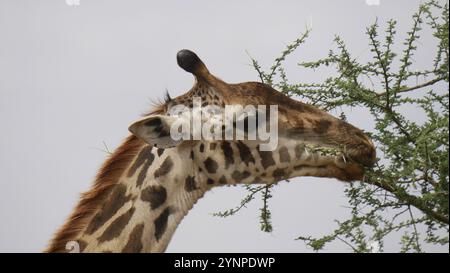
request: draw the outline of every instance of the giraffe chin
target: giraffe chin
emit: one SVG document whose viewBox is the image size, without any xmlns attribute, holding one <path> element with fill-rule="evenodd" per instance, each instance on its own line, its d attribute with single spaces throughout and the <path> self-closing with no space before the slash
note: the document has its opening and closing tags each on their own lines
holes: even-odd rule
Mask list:
<svg viewBox="0 0 450 273">
<path fill-rule="evenodd" d="M 345 168 L 337 167 L 336 165 L 336 170 L 334 170 L 335 174 L 337 175 L 334 177 L 342 181 L 359 181 L 363 180 L 364 176 L 364 167 L 356 163 L 350 163 L 345 166 Z"/>
</svg>

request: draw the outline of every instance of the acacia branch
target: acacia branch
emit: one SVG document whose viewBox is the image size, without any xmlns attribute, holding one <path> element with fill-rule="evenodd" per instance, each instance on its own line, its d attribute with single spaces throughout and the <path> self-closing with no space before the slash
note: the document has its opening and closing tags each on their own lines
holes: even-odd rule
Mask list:
<svg viewBox="0 0 450 273">
<path fill-rule="evenodd" d="M 404 201 L 420 210 L 427 215 L 427 216 L 447 225 L 449 224 L 449 217 L 441 214 L 435 211 L 428 206 L 422 199 L 412 195 L 406 193 L 404 189 L 400 187 L 395 186 L 393 183 L 368 180 L 366 180 L 363 182 L 370 184 L 380 187 L 387 191 L 392 193 L 400 200 Z"/>
<path fill-rule="evenodd" d="M 402 93 L 411 91 L 433 85 L 438 82 L 446 79 L 446 77 L 438 77 L 438 78 L 431 80 L 422 84 L 411 87 L 401 89 L 395 93 Z M 381 97 L 386 95 L 386 92 L 382 92 L 380 93 L 376 93 L 376 96 Z"/>
</svg>

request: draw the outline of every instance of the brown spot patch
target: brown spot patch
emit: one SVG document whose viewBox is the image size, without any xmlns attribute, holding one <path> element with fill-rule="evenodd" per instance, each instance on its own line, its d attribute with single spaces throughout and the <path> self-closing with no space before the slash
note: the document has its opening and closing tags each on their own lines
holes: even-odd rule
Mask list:
<svg viewBox="0 0 450 273">
<path fill-rule="evenodd" d="M 136 208 L 132 207 L 126 212 L 114 220 L 98 239 L 99 242 L 102 242 L 109 241 L 119 236 L 123 230 L 129 222 L 134 213 L 135 209 Z"/>
<path fill-rule="evenodd" d="M 155 209 L 162 205 L 166 200 L 167 196 L 167 192 L 165 188 L 163 186 L 157 185 L 151 185 L 153 186 L 149 186 L 142 190 L 140 199 L 144 201 L 151 203 L 150 204 L 151 209 Z"/>
<path fill-rule="evenodd" d="M 242 161 L 248 166 L 250 162 L 255 163 L 255 160 L 253 156 L 249 147 L 241 141 L 238 141 L 236 145 L 237 145 L 238 150 Z"/>
<path fill-rule="evenodd" d="M 156 170 L 154 174 L 155 178 L 166 175 L 166 174 L 170 172 L 173 166 L 173 162 L 170 157 L 167 157 L 163 162 L 160 167 Z"/>
<path fill-rule="evenodd" d="M 155 230 L 155 237 L 158 242 L 161 237 L 162 237 L 166 230 L 167 229 L 168 219 L 171 213 L 171 209 L 168 207 L 167 206 L 155 220 L 154 222 Z"/>
<path fill-rule="evenodd" d="M 152 147 L 150 146 L 145 146 L 140 152 L 131 167 L 129 168 L 127 176 L 129 177 L 133 176 L 137 169 L 145 162 L 151 160 L 149 161 L 153 161 L 154 156 L 152 153 Z"/>
<path fill-rule="evenodd" d="M 140 172 L 136 181 L 137 188 L 138 187 L 140 187 L 147 176 L 148 170 L 152 163 L 154 159 L 154 155 L 152 154 L 150 154 L 150 155 L 142 168 Z"/>
<path fill-rule="evenodd" d="M 123 249 L 122 248 L 122 253 L 137 253 L 141 251 L 143 247 L 142 240 L 143 230 L 145 225 L 141 223 L 133 228 L 132 232 L 131 232 L 127 243 Z"/>
<path fill-rule="evenodd" d="M 279 180 L 285 178 L 287 176 L 285 170 L 286 169 L 282 169 L 278 168 L 273 171 L 272 175 L 274 178 Z"/>
<path fill-rule="evenodd" d="M 218 182 L 220 183 L 218 184 L 223 184 L 221 185 L 226 184 L 227 184 L 227 181 L 225 176 L 221 176 Z"/>
<path fill-rule="evenodd" d="M 92 234 L 111 218 L 112 218 L 119 209 L 127 202 L 132 198 L 129 196 L 125 196 L 126 190 L 126 186 L 122 184 L 118 184 L 112 192 L 100 211 L 95 215 L 89 224 L 85 232 L 87 234 Z"/>
<path fill-rule="evenodd" d="M 223 143 L 222 141 L 221 147 L 223 151 L 225 159 L 225 168 L 227 168 L 232 164 L 234 164 L 233 150 L 231 146 L 230 142 L 228 142 L 224 141 Z"/>
<path fill-rule="evenodd" d="M 205 169 L 210 173 L 216 173 L 218 166 L 217 162 L 209 157 L 204 161 Z"/>
<path fill-rule="evenodd" d="M 258 150 L 260 157 L 261 161 L 261 165 L 262 165 L 264 169 L 266 169 L 271 166 L 274 165 L 275 165 L 275 160 L 274 162 L 273 156 L 271 151 L 261 151 L 258 146 Z"/>
</svg>

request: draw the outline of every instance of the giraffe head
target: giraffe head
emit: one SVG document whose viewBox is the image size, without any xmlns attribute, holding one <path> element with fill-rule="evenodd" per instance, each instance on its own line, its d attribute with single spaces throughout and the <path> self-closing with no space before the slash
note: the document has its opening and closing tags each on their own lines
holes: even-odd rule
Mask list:
<svg viewBox="0 0 450 273">
<path fill-rule="evenodd" d="M 344 181 L 357 180 L 363 178 L 364 168 L 374 165 L 376 157 L 375 149 L 371 140 L 359 129 L 315 107 L 290 98 L 265 84 L 254 82 L 229 84 L 212 75 L 197 55 L 189 50 L 181 50 L 177 55 L 177 61 L 180 67 L 194 75 L 195 83 L 191 90 L 173 99 L 168 96 L 158 110 L 131 125 L 129 130 L 140 139 L 153 146 L 160 148 L 173 148 L 188 152 L 190 158 L 207 184 L 262 183 L 273 183 L 281 180 L 298 176 L 332 177 Z M 254 114 L 227 116 L 227 110 L 220 113 L 222 121 L 232 121 L 219 127 L 215 122 L 205 131 L 217 133 L 214 138 L 195 137 L 194 126 L 213 120 L 214 115 L 201 116 L 195 121 L 196 108 L 223 109 L 229 106 L 256 109 Z M 275 143 L 270 150 L 261 148 L 271 139 L 250 139 L 249 134 L 270 130 L 276 133 Z M 186 124 L 186 119 L 172 113 L 174 108 L 190 110 L 188 130 L 182 134 L 179 125 Z M 245 139 L 237 137 L 240 128 Z M 236 124 L 245 124 L 241 128 Z M 174 133 L 178 133 L 178 137 L 174 137 Z M 225 125 L 231 124 L 230 128 Z"/>
</svg>

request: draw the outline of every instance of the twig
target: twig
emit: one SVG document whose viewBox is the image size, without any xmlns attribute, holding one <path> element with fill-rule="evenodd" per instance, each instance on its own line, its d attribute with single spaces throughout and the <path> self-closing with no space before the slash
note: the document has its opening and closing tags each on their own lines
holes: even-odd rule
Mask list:
<svg viewBox="0 0 450 273">
<path fill-rule="evenodd" d="M 402 89 L 396 92 L 397 94 L 411 91 L 425 87 L 432 85 L 438 82 L 446 79 L 446 77 L 439 77 L 437 78 L 419 85 Z M 386 92 L 382 92 L 380 93 L 376 93 L 376 96 L 381 97 L 386 95 Z"/>
</svg>

